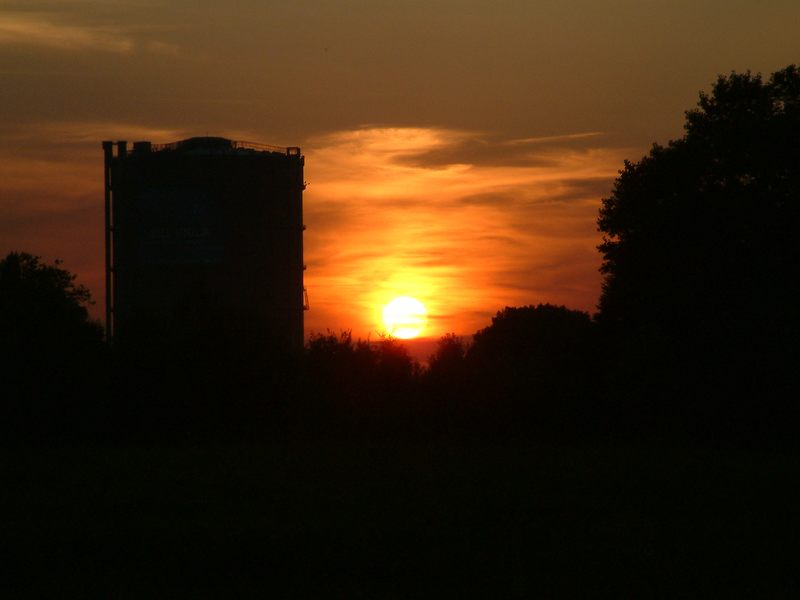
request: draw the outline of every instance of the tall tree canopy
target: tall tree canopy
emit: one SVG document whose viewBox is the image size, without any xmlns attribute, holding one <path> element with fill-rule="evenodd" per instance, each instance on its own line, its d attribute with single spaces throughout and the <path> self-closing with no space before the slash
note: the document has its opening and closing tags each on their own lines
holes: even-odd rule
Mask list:
<svg viewBox="0 0 800 600">
<path fill-rule="evenodd" d="M 467 357 L 471 370 L 492 381 L 498 390 L 504 388 L 501 394 L 519 395 L 525 398 L 561 397 L 585 386 L 591 374 L 586 369 L 591 364 L 593 331 L 592 321 L 588 313 L 548 304 L 540 304 L 535 306 L 507 307 L 493 316 L 491 325 L 475 333 Z"/>
<path fill-rule="evenodd" d="M 697 321 L 716 321 L 725 327 L 732 322 L 759 321 L 761 316 L 792 313 L 797 301 L 799 266 L 795 259 L 800 209 L 800 70 L 791 65 L 765 80 L 748 72 L 719 77 L 710 94 L 701 94 L 698 107 L 686 113 L 685 136 L 664 146 L 656 145 L 638 162 L 626 162 L 609 197 L 603 200 L 598 223 L 605 237 L 599 248 L 604 259 L 601 269 L 605 276 L 598 316 L 607 321 L 637 327 L 645 323 L 667 332 L 697 327 Z"/>
<path fill-rule="evenodd" d="M 602 201 L 598 224 L 605 236 L 602 245 L 604 281 L 597 318 L 617 343 L 610 367 L 615 387 L 640 403 L 666 401 L 656 414 L 687 415 L 686 423 L 715 423 L 730 417 L 741 431 L 756 421 L 775 430 L 776 423 L 794 422 L 795 361 L 800 325 L 800 268 L 796 242 L 800 228 L 800 71 L 794 65 L 772 74 L 768 80 L 748 72 L 719 77 L 710 94 L 701 94 L 698 107 L 686 113 L 685 136 L 664 146 L 656 144 L 639 162 L 626 162 L 609 197 Z"/>
</svg>

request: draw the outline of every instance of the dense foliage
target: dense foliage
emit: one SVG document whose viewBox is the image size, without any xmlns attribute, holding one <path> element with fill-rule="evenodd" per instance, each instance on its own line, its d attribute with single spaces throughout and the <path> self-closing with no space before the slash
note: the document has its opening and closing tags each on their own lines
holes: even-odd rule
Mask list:
<svg viewBox="0 0 800 600">
<path fill-rule="evenodd" d="M 603 200 L 598 227 L 607 235 L 600 249 L 604 258 L 602 270 L 606 275 L 600 305 L 600 317 L 634 327 L 646 321 L 666 330 L 693 328 L 699 320 L 715 319 L 721 327 L 759 317 L 759 313 L 787 312 L 787 307 L 797 305 L 797 283 L 800 272 L 794 240 L 800 218 L 800 71 L 792 65 L 763 81 L 760 75 L 734 73 L 718 79 L 710 95 L 702 94 L 698 108 L 686 113 L 685 136 L 664 146 L 657 145 L 637 163 L 626 162 L 610 197 Z"/>
<path fill-rule="evenodd" d="M 630 395 L 639 408 L 648 401 L 659 405 L 650 416 L 661 421 L 670 413 L 687 419 L 687 427 L 707 428 L 736 414 L 737 428 L 752 430 L 769 422 L 774 426 L 794 413 L 791 389 L 795 385 L 794 360 L 800 327 L 797 308 L 800 302 L 800 264 L 795 239 L 800 228 L 800 70 L 791 65 L 765 80 L 759 75 L 734 73 L 718 79 L 710 94 L 702 94 L 697 108 L 686 113 L 685 136 L 664 146 L 656 145 L 638 162 L 626 162 L 609 197 L 603 200 L 598 224 L 605 237 L 601 245 L 604 279 L 598 317 L 614 347 L 616 361 L 609 365 L 614 388 Z"/>
<path fill-rule="evenodd" d="M 32 431 L 79 433 L 97 417 L 98 383 L 106 374 L 103 362 L 102 327 L 90 320 L 86 307 L 91 300 L 89 290 L 75 282 L 75 276 L 62 268 L 59 261 L 52 265 L 44 264 L 39 257 L 24 253 L 12 252 L 0 261 L 0 398 L 0 419 L 11 436 Z"/>
<path fill-rule="evenodd" d="M 24 253 L 12 252 L 0 261 L 0 339 L 6 351 L 13 354 L 45 348 L 54 343 L 73 344 L 77 341 L 87 341 L 93 338 L 99 338 L 100 328 L 89 320 L 86 306 L 91 300 L 90 292 L 84 286 L 75 283 L 75 276 L 61 267 L 60 260 L 51 265 L 44 264 L 39 257 Z"/>
</svg>

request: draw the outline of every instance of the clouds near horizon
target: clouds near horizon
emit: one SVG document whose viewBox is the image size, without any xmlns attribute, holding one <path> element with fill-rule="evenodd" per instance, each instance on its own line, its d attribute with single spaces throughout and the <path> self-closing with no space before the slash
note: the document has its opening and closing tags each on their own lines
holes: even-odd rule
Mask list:
<svg viewBox="0 0 800 600">
<path fill-rule="evenodd" d="M 417 296 L 431 310 L 430 336 L 449 332 L 470 333 L 484 325 L 495 311 L 507 305 L 552 302 L 592 311 L 599 290 L 596 221 L 599 198 L 609 191 L 624 149 L 602 147 L 602 136 L 579 136 L 597 143 L 578 147 L 564 143 L 580 137 L 571 135 L 523 141 L 492 139 L 480 133 L 448 129 L 395 127 L 336 132 L 310 141 L 307 153 L 307 177 L 311 183 L 306 195 L 307 282 L 318 313 L 310 312 L 307 319 L 310 329 L 324 330 L 326 321 L 348 323 L 360 335 L 381 331 L 380 308 L 396 295 Z M 482 158 L 512 145 L 520 158 L 511 164 Z M 471 146 L 482 146 L 477 156 Z"/>
<path fill-rule="evenodd" d="M 285 146 L 301 146 L 306 156 L 307 281 L 313 309 L 307 314 L 309 329 L 350 328 L 362 336 L 377 329 L 379 305 L 394 293 L 424 296 L 432 311 L 430 332 L 470 333 L 504 305 L 550 301 L 590 311 L 599 293 L 596 212 L 624 159 L 638 160 L 653 143 L 680 137 L 684 113 L 721 73 L 750 70 L 767 74 L 798 60 L 800 4 L 792 0 L 727 0 L 652 2 L 433 0 L 397 3 L 373 1 L 171 0 L 6 0 L 0 8 L 0 254 L 16 249 L 61 259 L 102 299 L 102 154 L 98 143 L 104 139 L 170 141 L 206 134 Z"/>
</svg>

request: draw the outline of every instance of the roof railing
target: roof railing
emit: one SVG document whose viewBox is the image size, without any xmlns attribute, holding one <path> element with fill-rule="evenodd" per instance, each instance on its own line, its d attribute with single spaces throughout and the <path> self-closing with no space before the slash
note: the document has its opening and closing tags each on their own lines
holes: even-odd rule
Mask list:
<svg viewBox="0 0 800 600">
<path fill-rule="evenodd" d="M 289 156 L 300 156 L 301 151 L 300 147 L 286 147 L 243 141 L 228 140 L 224 138 L 207 138 L 208 148 L 216 147 L 225 150 L 249 150 L 261 152 L 279 153 Z M 194 146 L 201 147 L 203 144 L 203 138 L 190 138 L 188 139 L 170 143 L 160 144 L 151 144 L 151 150 L 155 152 L 164 151 L 175 151 L 180 149 Z"/>
</svg>

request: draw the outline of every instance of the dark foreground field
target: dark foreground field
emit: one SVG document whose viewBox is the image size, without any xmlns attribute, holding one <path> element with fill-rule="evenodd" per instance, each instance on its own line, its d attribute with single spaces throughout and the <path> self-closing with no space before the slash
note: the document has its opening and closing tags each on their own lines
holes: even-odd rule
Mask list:
<svg viewBox="0 0 800 600">
<path fill-rule="evenodd" d="M 784 450 L 758 451 L 635 443 L 562 447 L 554 443 L 525 445 L 320 442 L 313 444 L 284 442 L 246 447 L 78 447 L 4 452 L 3 531 L 4 597 L 195 598 L 199 597 L 354 598 L 480 597 L 493 598 L 554 597 L 714 597 L 788 598 L 799 597 L 797 456 Z"/>
</svg>

